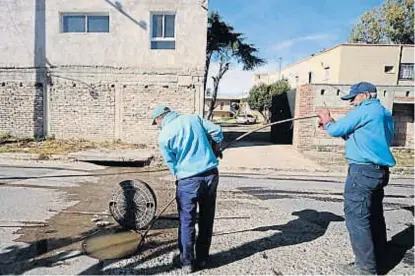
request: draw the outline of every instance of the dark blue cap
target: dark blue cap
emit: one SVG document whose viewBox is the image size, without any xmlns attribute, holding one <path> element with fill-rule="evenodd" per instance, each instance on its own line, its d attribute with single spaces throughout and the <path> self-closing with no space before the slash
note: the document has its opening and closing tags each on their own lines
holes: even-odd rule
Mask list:
<svg viewBox="0 0 415 276">
<path fill-rule="evenodd" d="M 376 86 L 370 83 L 366 82 L 361 82 L 351 86 L 349 93 L 349 94 L 342 97 L 340 98 L 343 100 L 350 100 L 354 98 L 359 94 L 368 92 L 371 93 L 376 93 L 377 91 Z"/>
</svg>

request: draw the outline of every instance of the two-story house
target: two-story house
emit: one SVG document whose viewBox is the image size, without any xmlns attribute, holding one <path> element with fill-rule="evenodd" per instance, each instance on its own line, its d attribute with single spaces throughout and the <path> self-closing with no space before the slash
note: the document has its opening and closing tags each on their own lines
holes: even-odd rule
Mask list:
<svg viewBox="0 0 415 276">
<path fill-rule="evenodd" d="M 50 1 L 42 0 L 24 1 L 4 0 L 0 12 L 0 132 L 8 132 L 15 136 L 53 135 L 59 138 L 79 138 L 95 140 L 118 140 L 142 143 L 154 143 L 156 130 L 151 124 L 150 114 L 154 104 L 164 103 L 179 111 L 202 114 L 203 104 L 203 77 L 206 45 L 207 11 L 208 1 L 192 0 L 88 0 L 58 0 Z"/>
</svg>

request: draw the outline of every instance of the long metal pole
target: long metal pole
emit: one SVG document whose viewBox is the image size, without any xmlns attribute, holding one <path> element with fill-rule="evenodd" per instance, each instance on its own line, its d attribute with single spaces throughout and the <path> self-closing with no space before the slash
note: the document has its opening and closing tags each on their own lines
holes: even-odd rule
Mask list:
<svg viewBox="0 0 415 276">
<path fill-rule="evenodd" d="M 298 120 L 302 120 L 306 119 L 315 118 L 319 116 L 317 115 L 311 115 L 307 116 L 292 118 L 274 122 L 268 124 L 257 128 L 242 135 L 233 140 L 221 149 L 224 150 L 234 143 L 238 141 L 257 131 L 271 126 L 284 123 Z"/>
</svg>

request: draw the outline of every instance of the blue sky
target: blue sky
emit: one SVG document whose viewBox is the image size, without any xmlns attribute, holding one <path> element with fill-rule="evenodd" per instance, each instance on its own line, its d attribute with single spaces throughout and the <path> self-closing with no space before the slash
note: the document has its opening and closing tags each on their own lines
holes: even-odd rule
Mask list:
<svg viewBox="0 0 415 276">
<path fill-rule="evenodd" d="M 251 72 L 243 72 L 235 63 L 221 81 L 219 91 L 220 95 L 233 95 L 248 92 L 252 85 L 253 73 L 276 72 L 279 67 L 278 57 L 282 57 L 282 67 L 299 60 L 319 51 L 347 41 L 350 30 L 364 12 L 382 4 L 384 0 L 209 0 L 209 10 L 219 12 L 223 19 L 234 27 L 236 31 L 244 33 L 249 43 L 253 43 L 260 50 L 259 55 L 268 61 L 266 65 Z M 217 70 L 217 64 L 213 62 L 210 73 Z M 210 77 L 208 87 L 212 86 Z"/>
</svg>

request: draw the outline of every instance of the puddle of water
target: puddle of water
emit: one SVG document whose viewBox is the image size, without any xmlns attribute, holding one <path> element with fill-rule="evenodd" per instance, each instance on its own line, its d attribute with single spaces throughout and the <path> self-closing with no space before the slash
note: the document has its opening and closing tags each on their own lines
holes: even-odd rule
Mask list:
<svg viewBox="0 0 415 276">
<path fill-rule="evenodd" d="M 90 256 L 97 259 L 104 260 L 117 259 L 127 257 L 131 255 L 137 251 L 139 243 L 140 243 L 142 238 L 141 234 L 131 231 L 123 232 L 94 236 L 87 239 L 83 242 L 82 246 L 85 253 Z"/>
</svg>

